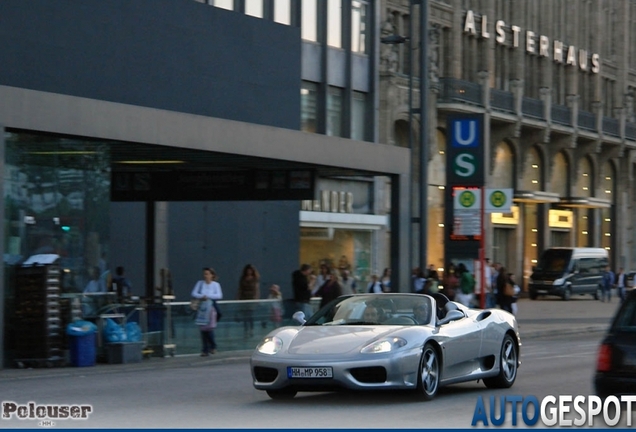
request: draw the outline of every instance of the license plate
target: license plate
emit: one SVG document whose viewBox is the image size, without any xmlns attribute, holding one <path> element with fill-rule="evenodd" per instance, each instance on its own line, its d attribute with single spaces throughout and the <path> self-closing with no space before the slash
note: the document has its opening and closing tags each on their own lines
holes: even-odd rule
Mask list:
<svg viewBox="0 0 636 432">
<path fill-rule="evenodd" d="M 292 379 L 293 378 L 333 378 L 333 372 L 331 367 L 288 367 L 287 370 L 288 374 L 288 378 Z"/>
</svg>

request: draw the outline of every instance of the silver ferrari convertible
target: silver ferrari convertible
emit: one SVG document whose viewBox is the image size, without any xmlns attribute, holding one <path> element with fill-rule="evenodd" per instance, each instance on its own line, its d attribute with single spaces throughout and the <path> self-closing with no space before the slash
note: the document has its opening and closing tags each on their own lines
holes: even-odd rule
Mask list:
<svg viewBox="0 0 636 432">
<path fill-rule="evenodd" d="M 306 321 L 302 311 L 293 315 L 300 325 L 282 327 L 271 332 L 262 340 L 251 357 L 250 365 L 255 389 L 265 390 L 272 399 L 292 398 L 300 391 L 411 389 L 421 400 L 433 399 L 441 386 L 461 382 L 482 380 L 488 388 L 510 388 L 515 381 L 520 363 L 520 338 L 516 319 L 512 314 L 498 309 L 471 309 L 450 300 L 443 295 L 399 294 L 382 293 L 342 296 L 323 307 Z"/>
</svg>

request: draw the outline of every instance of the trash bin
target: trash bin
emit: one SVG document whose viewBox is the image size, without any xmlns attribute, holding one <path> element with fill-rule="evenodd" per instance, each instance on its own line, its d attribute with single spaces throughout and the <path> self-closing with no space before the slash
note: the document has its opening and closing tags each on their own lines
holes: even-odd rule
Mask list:
<svg viewBox="0 0 636 432">
<path fill-rule="evenodd" d="M 96 337 L 97 327 L 93 322 L 77 320 L 67 325 L 66 332 L 69 337 L 70 365 L 77 367 L 94 366 L 96 362 Z"/>
</svg>

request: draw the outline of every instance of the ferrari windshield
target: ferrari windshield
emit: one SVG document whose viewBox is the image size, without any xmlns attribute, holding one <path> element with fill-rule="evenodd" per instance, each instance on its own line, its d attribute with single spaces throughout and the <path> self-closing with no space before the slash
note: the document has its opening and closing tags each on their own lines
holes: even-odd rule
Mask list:
<svg viewBox="0 0 636 432">
<path fill-rule="evenodd" d="M 408 294 L 384 294 L 364 294 L 340 297 L 325 306 L 310 318 L 305 325 L 406 325 L 429 324 L 431 319 L 432 299 L 426 295 Z"/>
</svg>

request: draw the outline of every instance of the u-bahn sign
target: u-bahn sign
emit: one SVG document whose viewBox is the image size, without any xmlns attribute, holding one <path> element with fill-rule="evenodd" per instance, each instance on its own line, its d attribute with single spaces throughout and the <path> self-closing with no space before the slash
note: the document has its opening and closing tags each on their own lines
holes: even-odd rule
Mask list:
<svg viewBox="0 0 636 432">
<path fill-rule="evenodd" d="M 480 187 L 484 185 L 484 160 L 483 115 L 457 115 L 447 117 L 447 126 L 448 130 L 447 137 L 447 186 L 475 186 Z"/>
</svg>

